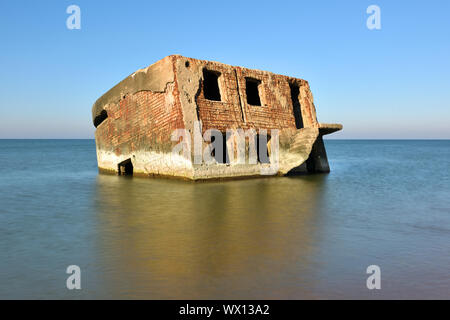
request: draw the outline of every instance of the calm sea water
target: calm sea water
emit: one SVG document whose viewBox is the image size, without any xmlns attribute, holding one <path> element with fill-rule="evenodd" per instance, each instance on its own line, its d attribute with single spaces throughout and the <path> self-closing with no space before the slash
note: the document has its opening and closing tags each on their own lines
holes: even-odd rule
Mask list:
<svg viewBox="0 0 450 320">
<path fill-rule="evenodd" d="M 96 166 L 95 142 L 91 140 L 0 140 L 0 298 L 53 298 L 74 299 L 93 298 L 246 299 L 356 298 L 450 298 L 450 141 L 325 141 L 332 171 L 329 175 L 256 179 L 221 182 L 194 183 L 170 180 L 133 178 L 99 175 Z M 66 267 L 75 264 L 81 267 L 81 290 L 66 290 Z M 381 267 L 381 290 L 368 290 L 366 269 L 370 264 Z"/>
</svg>

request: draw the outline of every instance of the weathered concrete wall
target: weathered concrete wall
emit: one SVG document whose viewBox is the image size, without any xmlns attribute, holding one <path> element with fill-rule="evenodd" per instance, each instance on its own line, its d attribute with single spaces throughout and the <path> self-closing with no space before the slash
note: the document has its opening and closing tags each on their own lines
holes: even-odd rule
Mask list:
<svg viewBox="0 0 450 320">
<path fill-rule="evenodd" d="M 318 136 L 318 124 L 312 95 L 307 81 L 300 79 L 279 75 L 270 72 L 231 66 L 222 63 L 195 59 L 178 56 L 176 62 L 176 75 L 179 86 L 185 123 L 190 132 L 193 132 L 193 121 L 198 120 L 202 122 L 202 133 L 209 129 L 217 129 L 224 132 L 228 129 L 264 129 L 268 130 L 277 129 L 284 131 L 281 137 L 285 140 L 298 141 L 295 148 L 291 148 L 291 144 L 280 145 L 280 168 L 278 174 L 286 174 L 293 168 L 305 163 Z M 193 179 L 201 179 L 246 176 L 259 175 L 261 168 L 268 167 L 268 164 L 243 165 L 231 163 L 230 164 L 194 165 Z M 210 100 L 205 98 L 203 69 L 220 74 L 218 81 L 220 91 L 221 101 Z M 247 103 L 246 86 L 246 78 L 252 78 L 260 81 L 259 92 L 261 107 Z M 294 107 L 289 83 L 296 84 L 299 88 L 298 98 L 303 127 L 316 130 L 297 130 L 294 115 Z M 246 148 L 247 155 L 249 151 L 247 143 Z"/>
<path fill-rule="evenodd" d="M 335 125 L 322 125 L 317 122 L 315 109 L 311 92 L 307 81 L 262 71 L 230 66 L 220 63 L 175 56 L 169 56 L 146 68 L 133 73 L 101 97 L 94 105 L 92 110 L 94 123 L 97 127 L 96 137 L 98 164 L 102 171 L 118 172 L 118 163 L 130 158 L 133 165 L 134 174 L 175 176 L 191 179 L 203 179 L 259 175 L 260 169 L 269 165 L 258 163 L 253 165 L 232 163 L 224 164 L 193 164 L 191 160 L 178 155 L 172 155 L 171 151 L 176 143 L 170 140 L 172 131 L 185 128 L 193 135 L 195 121 L 202 121 L 202 133 L 209 129 L 217 129 L 224 132 L 228 129 L 257 129 L 280 129 L 280 166 L 278 174 L 301 172 L 326 171 L 328 164 L 321 136 L 343 128 Z M 221 101 L 214 101 L 205 98 L 203 69 L 220 73 L 218 79 Z M 247 104 L 246 77 L 261 81 L 258 89 L 261 106 Z M 290 84 L 296 84 L 298 88 L 297 104 L 293 100 Z M 302 129 L 298 128 L 294 114 L 297 107 L 302 119 Z M 305 167 L 307 163 L 320 163 L 313 166 Z M 202 149 L 207 145 L 204 141 Z"/>
<path fill-rule="evenodd" d="M 108 104 L 116 104 L 126 96 L 141 91 L 164 92 L 168 83 L 174 82 L 175 80 L 173 64 L 174 56 L 168 56 L 146 68 L 138 70 L 126 78 L 103 95 L 96 101 L 92 109 L 92 118 L 95 119 Z"/>
<path fill-rule="evenodd" d="M 107 111 L 108 117 L 97 128 L 95 135 L 97 148 L 97 155 L 99 168 L 108 171 L 117 171 L 119 163 L 126 159 L 131 159 L 133 164 L 135 174 L 153 174 L 169 175 L 176 174 L 178 170 L 185 176 L 184 170 L 191 166 L 181 157 L 170 157 L 170 153 L 175 143 L 170 140 L 171 134 L 175 129 L 184 128 L 184 124 L 178 90 L 174 74 L 173 56 L 166 58 L 145 69 L 140 70 L 130 76 L 119 84 L 97 101 L 93 108 L 93 119 L 103 110 Z"/>
</svg>

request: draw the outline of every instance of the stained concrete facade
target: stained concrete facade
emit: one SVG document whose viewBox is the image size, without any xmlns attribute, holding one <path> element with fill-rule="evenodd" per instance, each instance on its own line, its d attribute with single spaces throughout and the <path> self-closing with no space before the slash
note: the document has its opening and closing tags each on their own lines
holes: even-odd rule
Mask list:
<svg viewBox="0 0 450 320">
<path fill-rule="evenodd" d="M 177 177 L 195 180 L 255 176 L 260 175 L 263 168 L 272 165 L 266 161 L 258 161 L 254 164 L 222 161 L 211 163 L 195 163 L 193 146 L 190 150 L 190 156 L 171 152 L 180 141 L 172 141 L 171 136 L 175 129 L 184 129 L 193 136 L 199 122 L 201 135 L 209 129 L 216 129 L 225 134 L 226 130 L 237 129 L 260 131 L 266 129 L 269 135 L 274 128 L 279 131 L 278 166 L 275 175 L 283 175 L 320 172 L 330 172 L 322 136 L 342 129 L 342 125 L 319 123 L 308 82 L 304 80 L 263 71 L 232 66 L 216 62 L 188 58 L 178 55 L 171 55 L 130 75 L 97 100 L 92 109 L 99 170 L 105 172 L 151 176 L 156 175 Z M 267 146 L 257 146 L 262 149 L 266 148 L 270 158 L 272 140 L 268 140 Z M 236 152 L 229 143 L 232 138 L 228 141 L 228 153 Z M 251 145 L 247 137 L 246 152 L 250 152 Z M 210 143 L 202 141 L 202 150 Z"/>
</svg>

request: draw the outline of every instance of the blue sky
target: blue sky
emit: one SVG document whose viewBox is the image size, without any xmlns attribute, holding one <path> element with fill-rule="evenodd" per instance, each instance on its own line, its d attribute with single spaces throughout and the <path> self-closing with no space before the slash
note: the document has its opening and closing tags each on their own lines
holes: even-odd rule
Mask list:
<svg viewBox="0 0 450 320">
<path fill-rule="evenodd" d="M 310 82 L 320 122 L 336 122 L 344 124 L 344 130 L 332 138 L 450 138 L 450 1 L 363 1 L 280 1 L 99 1 L 40 1 L 2 0 L 0 4 L 0 112 L 0 138 L 93 138 L 94 128 L 91 121 L 90 108 L 97 98 L 129 74 L 166 56 L 175 53 L 195 58 L 212 60 L 304 78 Z M 81 30 L 67 30 L 66 25 L 66 8 L 73 3 L 81 8 Z M 366 7 L 376 3 L 381 9 L 381 30 L 368 30 Z"/>
</svg>

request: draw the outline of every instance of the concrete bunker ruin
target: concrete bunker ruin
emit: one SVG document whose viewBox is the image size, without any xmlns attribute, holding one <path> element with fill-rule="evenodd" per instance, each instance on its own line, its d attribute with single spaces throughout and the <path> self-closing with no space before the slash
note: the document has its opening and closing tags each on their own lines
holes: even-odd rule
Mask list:
<svg viewBox="0 0 450 320">
<path fill-rule="evenodd" d="M 269 72 L 228 65 L 216 62 L 188 58 L 178 55 L 172 55 L 130 75 L 98 99 L 92 109 L 93 124 L 96 128 L 95 137 L 99 171 L 114 173 L 121 175 L 170 176 L 194 180 L 255 176 L 260 175 L 260 169 L 271 164 L 271 149 L 275 141 L 271 132 L 278 129 L 278 168 L 274 175 L 287 175 L 326 172 L 330 170 L 322 136 L 343 129 L 341 124 L 324 124 L 317 121 L 316 112 L 309 84 L 306 80 L 280 75 Z M 194 146 L 189 150 L 190 156 L 174 154 L 173 149 L 180 142 L 172 139 L 173 132 L 182 129 L 193 135 L 199 122 L 201 135 L 213 128 L 221 133 L 224 142 L 222 151 L 213 150 L 211 156 L 215 159 L 214 163 L 195 163 L 194 158 Z M 226 135 L 229 129 L 255 130 L 256 134 L 254 143 L 258 157 L 256 163 L 238 163 L 233 160 L 236 150 L 230 148 L 234 138 Z M 246 137 L 245 152 L 251 151 L 252 143 Z M 202 147 L 214 142 L 214 137 L 209 141 L 202 141 Z M 260 134 L 267 131 L 267 137 Z"/>
</svg>

